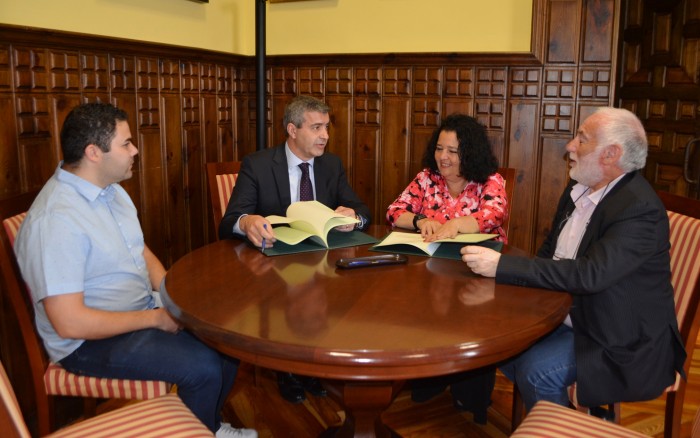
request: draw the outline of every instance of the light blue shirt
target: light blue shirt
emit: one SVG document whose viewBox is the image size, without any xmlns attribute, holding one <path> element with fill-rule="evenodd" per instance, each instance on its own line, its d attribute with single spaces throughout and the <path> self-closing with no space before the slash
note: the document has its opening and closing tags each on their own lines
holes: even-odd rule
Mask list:
<svg viewBox="0 0 700 438">
<path fill-rule="evenodd" d="M 160 295 L 152 290 L 144 256 L 144 239 L 134 204 L 124 189 L 116 183 L 103 189 L 69 172 L 62 170 L 60 166 L 38 195 L 21 226 L 15 244 L 15 251 L 22 274 L 31 292 L 35 310 L 37 327 L 52 361 L 58 361 L 70 354 L 82 344 L 85 340 L 61 338 L 55 331 L 46 314 L 42 300 L 47 297 L 83 291 L 85 305 L 92 308 L 111 311 L 125 311 L 144 310 L 161 306 Z"/>
</svg>

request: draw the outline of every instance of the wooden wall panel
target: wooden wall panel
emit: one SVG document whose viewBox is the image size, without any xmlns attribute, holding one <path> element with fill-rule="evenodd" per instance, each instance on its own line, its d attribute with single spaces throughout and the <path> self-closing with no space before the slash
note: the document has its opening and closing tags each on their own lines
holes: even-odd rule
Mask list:
<svg viewBox="0 0 700 438">
<path fill-rule="evenodd" d="M 353 161 L 355 164 L 352 175 L 351 184 L 360 198 L 370 207 L 374 214 L 374 222 L 378 224 L 376 208 L 377 201 L 376 188 L 378 159 L 380 148 L 381 131 L 380 126 L 380 100 L 375 97 L 357 97 L 354 102 L 355 140 Z"/>
<path fill-rule="evenodd" d="M 329 142 L 326 149 L 342 158 L 346 166 L 346 171 L 349 176 L 352 175 L 355 165 L 352 145 L 353 137 L 353 133 L 352 102 L 350 96 L 345 96 L 331 95 L 326 99 L 326 103 L 331 107 L 331 125 Z"/>
<path fill-rule="evenodd" d="M 537 196 L 537 203 L 539 206 L 539 213 L 536 219 L 535 230 L 536 243 L 535 248 L 539 247 L 543 242 L 546 235 L 550 232 L 554 215 L 562 192 L 568 181 L 568 173 L 565 155 L 566 152 L 565 147 L 569 140 L 562 138 L 547 137 L 542 139 L 541 150 L 541 161 L 551 165 L 546 172 L 541 172 L 538 183 L 539 187 L 539 192 Z"/>
<path fill-rule="evenodd" d="M 532 249 L 533 230 L 525 224 L 532 224 L 535 216 L 537 187 L 538 178 L 540 170 L 539 143 L 539 130 L 537 124 L 539 113 L 539 104 L 535 102 L 521 102 L 510 104 L 510 121 L 508 159 L 507 163 L 502 166 L 516 168 L 516 184 L 514 198 L 511 202 L 515 208 L 511 208 L 511 217 L 509 223 L 509 244 L 522 248 Z"/>
<path fill-rule="evenodd" d="M 187 168 L 186 133 L 183 124 L 181 101 L 180 96 L 164 94 L 160 96 L 161 108 L 161 156 L 165 169 L 165 188 L 166 200 L 162 210 L 150 220 L 158 220 L 164 225 L 160 233 L 166 245 L 168 257 L 164 262 L 169 265 L 175 261 L 169 255 L 174 254 L 184 254 L 188 252 L 189 236 L 189 217 L 190 209 L 188 209 L 185 189 Z M 151 189 L 148 187 L 142 188 L 147 191 Z"/>
<path fill-rule="evenodd" d="M 368 204 L 375 213 L 374 216 L 378 223 L 382 223 L 381 218 L 387 207 L 406 186 L 413 176 L 409 174 L 410 145 L 409 140 L 411 114 L 410 107 L 410 102 L 409 98 L 392 97 L 383 99 L 381 118 L 381 144 L 377 169 L 379 177 L 376 182 L 377 194 L 374 204 Z M 391 86 L 396 86 L 395 81 Z"/>
<path fill-rule="evenodd" d="M 213 224 L 211 202 L 207 186 L 206 173 L 206 162 L 231 161 L 222 159 L 222 152 L 226 147 L 232 148 L 231 129 L 229 125 L 231 112 L 230 107 L 232 99 L 226 99 L 228 107 L 220 113 L 217 104 L 218 100 L 216 94 L 211 92 L 200 96 L 200 105 L 202 117 L 200 145 L 202 149 L 202 161 L 199 176 L 202 189 L 199 193 L 202 204 L 202 236 L 204 243 L 216 239 L 217 230 L 214 229 Z M 214 76 L 214 87 L 217 81 Z M 227 118 L 220 120 L 222 115 Z M 188 192 L 192 193 L 191 186 Z M 192 167 L 190 162 L 187 167 Z"/>
<path fill-rule="evenodd" d="M 11 64 L 12 57 L 11 56 L 11 49 L 9 44 L 0 44 L 0 92 L 11 92 L 13 89 L 13 67 Z"/>
<path fill-rule="evenodd" d="M 146 239 L 146 243 L 156 255 L 160 257 L 163 263 L 167 262 L 168 248 L 168 223 L 165 216 L 171 214 L 170 210 L 165 210 L 166 185 L 164 164 L 161 158 L 160 140 L 160 131 L 150 128 L 138 129 L 140 174 L 140 215 L 141 223 Z"/>
<path fill-rule="evenodd" d="M 267 122 L 268 130 L 268 146 L 275 146 L 286 141 L 287 132 L 286 131 L 286 126 L 283 126 L 284 109 L 286 105 L 295 95 L 289 94 L 276 94 L 271 99 L 271 108 L 267 113 L 269 118 Z"/>
<path fill-rule="evenodd" d="M 689 151 L 688 164 L 684 164 L 686 146 L 690 140 L 700 138 L 700 38 L 700 8 L 696 0 L 680 0 L 672 2 L 647 2 L 640 0 L 627 0 L 622 3 L 621 11 L 622 19 L 620 64 L 623 68 L 617 74 L 619 89 L 616 104 L 634 111 L 639 116 L 647 131 L 650 146 L 645 175 L 656 188 L 688 196 L 700 198 L 700 184 L 690 182 L 700 179 L 700 145 L 696 143 L 694 150 Z M 690 181 L 684 179 L 684 166 L 688 174 Z"/>
<path fill-rule="evenodd" d="M 596 0 L 598 1 L 588 2 L 588 6 L 585 16 L 583 51 L 582 62 L 602 62 L 609 63 L 612 61 L 614 44 L 615 30 L 614 23 L 611 18 L 616 15 L 615 10 L 615 0 Z"/>
<path fill-rule="evenodd" d="M 581 0 L 552 0 L 549 4 L 548 41 L 548 47 L 546 60 L 550 63 L 562 63 L 575 64 L 578 59 L 579 45 L 581 40 L 580 29 L 580 18 L 582 13 Z"/>
<path fill-rule="evenodd" d="M 16 96 L 15 104 L 17 131 L 17 143 L 19 147 L 20 167 L 22 174 L 22 187 L 27 190 L 38 189 L 52 174 L 57 161 L 53 154 L 52 139 L 56 134 L 51 132 L 51 121 L 49 96 L 45 94 L 22 94 Z"/>
<path fill-rule="evenodd" d="M 24 173 L 20 168 L 18 148 L 6 146 L 7 147 L 0 147 L 0 168 L 3 170 L 0 173 L 0 187 L 8 188 L 6 194 L 18 194 L 23 191 L 22 176 Z M 0 125 L 0 145 L 12 145 L 16 144 L 17 135 L 16 126 L 14 119 L 5 119 Z M 12 95 L 0 95 L 0 114 L 12 114 L 14 111 L 14 104 Z"/>
<path fill-rule="evenodd" d="M 205 170 L 206 154 L 202 142 L 202 112 L 200 106 L 200 100 L 198 95 L 185 95 L 182 99 L 183 120 L 182 124 L 184 129 L 182 150 L 184 151 L 184 161 L 186 165 L 184 175 L 184 189 L 183 196 L 188 206 L 185 210 L 187 221 L 187 248 L 197 248 L 207 243 L 206 236 L 207 214 L 202 214 L 207 207 L 206 196 Z"/>
<path fill-rule="evenodd" d="M 45 49 L 16 46 L 13 53 L 14 83 L 15 91 L 22 92 L 38 92 L 47 90 L 46 53 Z"/>
</svg>

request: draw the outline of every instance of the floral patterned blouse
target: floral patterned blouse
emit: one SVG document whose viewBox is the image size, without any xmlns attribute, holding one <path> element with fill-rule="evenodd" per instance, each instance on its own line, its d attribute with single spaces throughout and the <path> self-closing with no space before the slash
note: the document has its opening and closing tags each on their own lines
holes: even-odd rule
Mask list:
<svg viewBox="0 0 700 438">
<path fill-rule="evenodd" d="M 481 233 L 500 234 L 494 240 L 507 243 L 507 237 L 505 231 L 501 226 L 507 214 L 507 199 L 503 177 L 498 173 L 491 174 L 485 184 L 481 184 L 469 181 L 460 195 L 455 200 L 450 194 L 445 180 L 441 174 L 427 168 L 417 174 L 415 178 L 399 196 L 388 208 L 386 219 L 392 226 L 401 214 L 408 212 L 419 214 L 423 214 L 427 217 L 443 223 L 451 219 L 470 215 L 476 219 Z"/>
</svg>

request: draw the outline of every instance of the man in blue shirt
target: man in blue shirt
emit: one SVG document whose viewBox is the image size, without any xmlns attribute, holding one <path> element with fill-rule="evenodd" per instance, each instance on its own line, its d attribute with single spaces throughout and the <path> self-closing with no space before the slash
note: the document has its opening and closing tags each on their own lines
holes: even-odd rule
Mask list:
<svg viewBox="0 0 700 438">
<path fill-rule="evenodd" d="M 126 114 L 110 104 L 93 103 L 78 106 L 68 114 L 61 132 L 61 145 L 64 159 L 36 198 L 18 234 L 15 246 L 18 262 L 32 295 L 38 329 L 51 359 L 74 373 L 98 377 L 166 381 L 177 385 L 180 398 L 206 426 L 219 437 L 258 437 L 254 430 L 236 429 L 221 421 L 220 412 L 235 379 L 238 361 L 212 350 L 180 327 L 179 323 L 162 308 L 158 289 L 167 271 L 145 244 L 135 206 L 126 192 L 118 183 L 131 177 L 134 158 L 139 151 L 132 142 Z"/>
</svg>

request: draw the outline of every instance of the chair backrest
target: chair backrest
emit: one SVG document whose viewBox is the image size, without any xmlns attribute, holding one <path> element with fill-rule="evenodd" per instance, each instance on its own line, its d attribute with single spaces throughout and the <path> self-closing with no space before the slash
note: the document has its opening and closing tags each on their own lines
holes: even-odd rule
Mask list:
<svg viewBox="0 0 700 438">
<path fill-rule="evenodd" d="M 698 305 L 700 301 L 700 201 L 663 192 L 657 192 L 667 210 L 670 224 L 671 260 L 672 282 L 676 307 L 676 312 L 680 331 L 687 348 L 689 343 L 691 349 L 695 345 L 698 332 L 700 311 L 698 313 Z"/>
<path fill-rule="evenodd" d="M 700 314 L 698 307 L 700 303 L 700 201 L 660 191 L 656 193 L 658 194 L 665 206 L 669 217 L 670 231 L 671 280 L 674 290 L 675 309 L 680 333 L 688 356 L 684 368 L 686 375 L 688 375 L 700 325 Z M 677 437 L 679 433 L 683 410 L 686 382 L 678 377 L 674 386 L 667 388 L 665 420 L 665 436 Z"/>
<path fill-rule="evenodd" d="M 505 182 L 505 188 L 508 202 L 507 211 L 507 216 L 502 225 L 510 241 L 509 225 L 512 210 L 512 206 L 514 202 L 514 190 L 516 182 L 516 170 L 513 168 L 499 168 L 498 173 L 504 178 Z"/>
<path fill-rule="evenodd" d="M 43 377 L 48 364 L 48 359 L 42 343 L 34 324 L 34 312 L 29 293 L 22 278 L 13 249 L 14 240 L 22 221 L 38 192 L 35 191 L 0 200 L 0 220 L 3 226 L 0 232 L 0 263 L 1 285 L 3 297 L 3 305 L 11 307 L 11 312 L 15 317 L 21 333 L 22 345 L 26 352 L 29 363 L 29 370 L 36 405 L 46 403 L 46 397 Z M 9 373 L 16 379 L 20 375 L 26 375 L 26 369 L 16 370 L 12 368 L 22 366 L 11 359 L 7 364 Z"/>
<path fill-rule="evenodd" d="M 218 239 L 218 232 L 219 224 L 227 207 L 230 198 L 240 169 L 240 162 L 236 161 L 230 162 L 221 162 L 207 163 L 207 176 L 210 193 L 210 197 L 212 208 L 212 212 L 214 223 L 214 231 Z"/>
<path fill-rule="evenodd" d="M 29 438 L 30 434 L 25 423 L 16 397 L 9 379 L 1 362 L 0 363 L 0 436 L 15 438 Z"/>
</svg>

